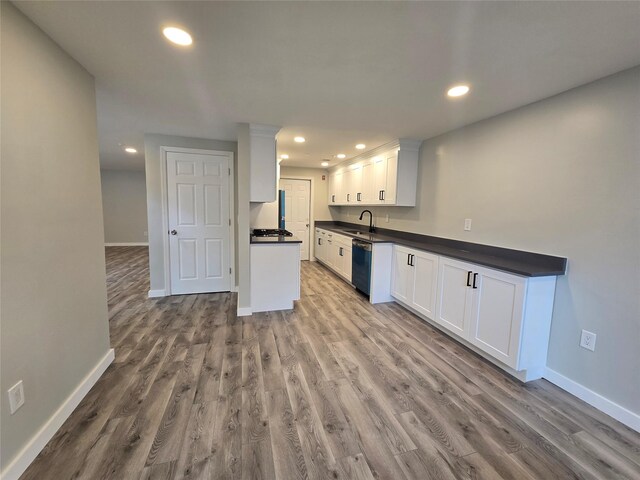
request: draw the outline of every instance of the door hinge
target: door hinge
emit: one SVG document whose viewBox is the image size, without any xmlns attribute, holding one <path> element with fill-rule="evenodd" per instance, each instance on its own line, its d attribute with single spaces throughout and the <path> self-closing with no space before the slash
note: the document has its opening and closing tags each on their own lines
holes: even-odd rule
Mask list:
<svg viewBox="0 0 640 480">
<path fill-rule="evenodd" d="M 228 168 L 228 173 L 230 177 L 231 171 L 231 170 L 232 169 Z"/>
<path fill-rule="evenodd" d="M 233 273 L 232 272 L 232 268 L 230 266 L 229 270 L 229 274 Z"/>
<path fill-rule="evenodd" d="M 231 219 L 229 219 L 228 222 L 229 226 L 231 226 Z"/>
</svg>

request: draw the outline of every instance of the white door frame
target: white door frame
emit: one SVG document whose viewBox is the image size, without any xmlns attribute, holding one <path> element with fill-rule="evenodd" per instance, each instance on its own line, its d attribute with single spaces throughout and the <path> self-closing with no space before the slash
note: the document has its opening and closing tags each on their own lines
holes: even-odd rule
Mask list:
<svg viewBox="0 0 640 480">
<path fill-rule="evenodd" d="M 234 213 L 235 209 L 234 153 L 229 151 L 223 151 L 165 146 L 160 147 L 162 167 L 160 170 L 161 180 L 162 216 L 163 246 L 164 272 L 165 294 L 167 296 L 171 295 L 169 238 L 168 201 L 167 154 L 171 152 L 180 153 L 204 154 L 215 155 L 227 155 L 229 159 L 229 167 L 230 171 L 229 180 L 229 219 L 236 218 Z M 237 227 L 237 220 L 230 225 L 229 247 L 230 265 L 232 272 L 230 282 L 230 289 L 232 292 L 237 291 L 235 265 L 235 230 Z"/>
<path fill-rule="evenodd" d="M 308 245 L 309 245 L 309 261 L 315 261 L 315 247 L 313 239 L 311 232 L 315 232 L 314 202 L 314 179 L 309 177 L 304 176 L 288 175 L 282 175 L 279 179 L 299 180 L 303 180 L 310 181 L 310 196 L 309 200 L 310 204 L 310 221 Z"/>
</svg>

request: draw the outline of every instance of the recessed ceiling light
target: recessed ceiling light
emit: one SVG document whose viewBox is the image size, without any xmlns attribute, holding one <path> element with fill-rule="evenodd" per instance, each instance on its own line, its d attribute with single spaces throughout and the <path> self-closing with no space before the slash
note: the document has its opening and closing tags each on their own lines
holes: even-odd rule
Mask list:
<svg viewBox="0 0 640 480">
<path fill-rule="evenodd" d="M 337 157 L 338 159 L 342 159 L 346 158 L 346 155 L 342 153 L 338 154 L 337 153 Z"/>
<path fill-rule="evenodd" d="M 298 143 L 303 143 L 307 140 L 304 137 L 300 136 L 296 136 L 294 139 L 295 142 Z"/>
<path fill-rule="evenodd" d="M 178 45 L 185 46 L 191 45 L 193 42 L 191 35 L 186 31 L 176 27 L 165 27 L 163 31 L 164 36 L 170 41 Z"/>
<path fill-rule="evenodd" d="M 289 155 L 287 154 L 283 154 L 279 157 L 282 159 L 289 159 Z"/>
<path fill-rule="evenodd" d="M 132 147 L 126 147 L 125 150 L 127 153 L 137 153 L 137 149 L 136 149 Z"/>
<path fill-rule="evenodd" d="M 323 161 L 321 164 L 321 166 L 326 167 L 330 164 L 329 163 L 328 161 Z"/>
<path fill-rule="evenodd" d="M 470 89 L 469 86 L 465 85 L 457 85 L 452 87 L 447 91 L 447 95 L 450 97 L 459 97 L 464 95 L 468 93 Z"/>
<path fill-rule="evenodd" d="M 357 144 L 355 147 L 356 149 L 361 150 L 366 148 L 366 145 L 364 144 Z"/>
</svg>

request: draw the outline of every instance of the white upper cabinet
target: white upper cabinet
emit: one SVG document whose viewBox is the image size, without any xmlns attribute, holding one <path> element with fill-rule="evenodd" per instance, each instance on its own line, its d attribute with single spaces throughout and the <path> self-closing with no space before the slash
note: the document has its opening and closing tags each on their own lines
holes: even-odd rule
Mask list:
<svg viewBox="0 0 640 480">
<path fill-rule="evenodd" d="M 415 206 L 416 202 L 416 197 L 420 141 L 401 139 L 368 152 L 335 167 L 329 174 L 329 205 L 378 205 Z"/>
<path fill-rule="evenodd" d="M 250 153 L 250 202 L 257 202 L 261 203 L 274 202 L 277 197 L 277 186 L 278 180 L 277 176 L 278 168 L 276 154 L 276 136 L 281 128 L 267 125 L 249 124 L 250 143 L 249 145 Z"/>
<path fill-rule="evenodd" d="M 334 171 L 329 174 L 329 205 L 339 205 L 346 204 L 346 195 L 345 191 L 344 180 L 345 172 L 341 170 L 339 171 Z"/>
<path fill-rule="evenodd" d="M 377 201 L 377 195 L 375 182 L 374 163 L 371 159 L 362 163 L 362 190 L 361 203 L 365 205 L 374 205 Z"/>
</svg>

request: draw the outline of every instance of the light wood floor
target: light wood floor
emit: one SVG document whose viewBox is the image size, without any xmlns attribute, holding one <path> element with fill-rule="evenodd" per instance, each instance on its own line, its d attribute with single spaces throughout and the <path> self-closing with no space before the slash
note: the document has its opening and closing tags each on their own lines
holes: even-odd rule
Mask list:
<svg viewBox="0 0 640 480">
<path fill-rule="evenodd" d="M 167 479 L 171 478 L 318 479 L 423 479 L 484 478 L 489 479 L 640 478 L 640 435 L 543 380 L 523 386 L 395 304 L 372 306 L 347 285 L 316 263 L 303 262 L 302 298 L 291 311 L 236 318 L 235 294 L 224 293 L 148 299 L 148 255 L 145 247 L 109 247 L 107 257 L 111 341 L 116 350 L 116 360 L 24 475 L 23 479 Z"/>
</svg>

